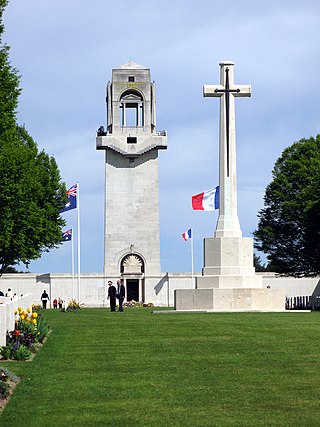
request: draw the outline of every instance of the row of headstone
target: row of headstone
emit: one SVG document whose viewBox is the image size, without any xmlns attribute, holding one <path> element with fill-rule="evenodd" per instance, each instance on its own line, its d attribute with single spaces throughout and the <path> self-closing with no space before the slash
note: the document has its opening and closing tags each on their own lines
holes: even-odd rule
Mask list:
<svg viewBox="0 0 320 427">
<path fill-rule="evenodd" d="M 305 296 L 287 297 L 286 300 L 286 309 L 289 310 L 311 310 L 313 311 L 320 310 L 320 296 L 315 296 L 311 295 L 313 296 Z"/>
<path fill-rule="evenodd" d="M 6 338 L 7 332 L 14 330 L 15 324 L 15 312 L 20 306 L 24 311 L 28 308 L 32 309 L 32 294 L 30 293 L 16 298 L 4 297 L 0 297 L 0 346 L 6 346 Z"/>
</svg>

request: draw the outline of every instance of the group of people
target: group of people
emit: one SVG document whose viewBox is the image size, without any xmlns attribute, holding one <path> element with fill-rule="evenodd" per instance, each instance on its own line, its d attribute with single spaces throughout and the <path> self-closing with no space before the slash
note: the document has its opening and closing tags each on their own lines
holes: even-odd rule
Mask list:
<svg viewBox="0 0 320 427">
<path fill-rule="evenodd" d="M 47 307 L 47 303 L 50 299 L 48 293 L 44 290 L 41 296 L 41 298 L 43 309 L 46 309 Z M 54 299 L 53 302 L 53 308 L 57 309 L 59 305 L 59 308 L 62 309 L 64 301 L 59 297 L 58 301 L 57 299 Z"/>
<path fill-rule="evenodd" d="M 56 309 L 59 307 L 59 309 L 62 309 L 63 307 L 63 303 L 64 301 L 59 297 L 57 300 L 56 297 L 53 301 L 53 308 Z"/>
<path fill-rule="evenodd" d="M 123 279 L 119 279 L 117 282 L 117 288 L 114 286 L 112 281 L 108 281 L 108 287 L 109 285 L 108 294 L 108 299 L 110 300 L 110 304 L 111 312 L 115 312 L 116 310 L 116 301 L 118 298 L 119 304 L 118 312 L 123 312 L 123 304 L 125 296 L 125 287 L 123 281 Z"/>
</svg>

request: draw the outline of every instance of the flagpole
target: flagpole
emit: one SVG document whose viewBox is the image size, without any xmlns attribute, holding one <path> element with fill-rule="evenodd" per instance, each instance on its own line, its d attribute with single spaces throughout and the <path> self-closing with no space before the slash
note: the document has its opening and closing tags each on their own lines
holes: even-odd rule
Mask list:
<svg viewBox="0 0 320 427">
<path fill-rule="evenodd" d="M 81 260 L 80 247 L 80 193 L 79 182 L 77 182 L 77 232 L 77 240 L 78 246 L 77 250 L 78 256 L 78 302 L 80 305 L 80 279 L 81 271 L 80 264 Z"/>
<path fill-rule="evenodd" d="M 193 251 L 193 228 L 191 228 L 191 259 L 192 275 L 192 283 L 193 285 L 194 273 L 194 268 Z"/>
<path fill-rule="evenodd" d="M 71 236 L 72 246 L 72 298 L 74 301 L 74 269 L 75 271 L 74 264 L 74 231 L 73 233 L 74 229 L 72 228 L 71 227 L 72 232 Z"/>
</svg>

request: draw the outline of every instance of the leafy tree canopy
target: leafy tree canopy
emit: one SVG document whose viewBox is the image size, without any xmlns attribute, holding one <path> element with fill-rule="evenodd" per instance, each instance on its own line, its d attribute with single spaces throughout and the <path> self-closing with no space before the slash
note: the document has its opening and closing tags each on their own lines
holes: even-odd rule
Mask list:
<svg viewBox="0 0 320 427">
<path fill-rule="evenodd" d="M 2 138 L 15 127 L 16 121 L 16 109 L 18 105 L 18 98 L 21 91 L 19 84 L 20 77 L 17 70 L 10 65 L 9 58 L 9 46 L 2 44 L 2 38 L 4 31 L 4 26 L 2 21 L 4 10 L 8 2 L 7 0 L 0 0 L 0 134 Z"/>
<path fill-rule="evenodd" d="M 255 269 L 256 272 L 264 272 L 269 271 L 268 267 L 269 265 L 266 266 L 262 261 L 260 256 L 259 256 L 254 253 L 253 262 Z"/>
<path fill-rule="evenodd" d="M 270 263 L 276 272 L 297 277 L 306 276 L 314 276 L 320 274 L 320 134 L 316 138 L 302 139 L 284 150 L 280 158 L 276 161 L 273 171 L 273 181 L 267 186 L 264 198 L 264 207 L 259 213 L 259 221 L 257 229 L 254 233 L 256 249 L 265 253 Z"/>
<path fill-rule="evenodd" d="M 47 251 L 61 243 L 62 228 L 65 223 L 59 214 L 59 210 L 66 200 L 66 190 L 65 185 L 61 180 L 59 170 L 54 158 L 49 156 L 43 151 L 39 151 L 37 145 L 24 127 L 18 126 L 16 122 L 16 110 L 21 89 L 19 87 L 19 77 L 16 70 L 9 64 L 9 47 L 3 44 L 0 48 L 0 275 L 10 266 L 22 262 L 28 265 L 30 261 L 39 258 L 43 251 Z M 0 43 L 4 30 L 2 19 L 4 9 L 7 4 L 7 0 L 0 0 Z"/>
</svg>

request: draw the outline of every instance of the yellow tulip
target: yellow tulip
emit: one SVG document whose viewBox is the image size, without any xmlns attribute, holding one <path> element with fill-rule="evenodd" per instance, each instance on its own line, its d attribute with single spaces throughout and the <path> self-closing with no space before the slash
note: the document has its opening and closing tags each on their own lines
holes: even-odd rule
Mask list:
<svg viewBox="0 0 320 427">
<path fill-rule="evenodd" d="M 27 312 L 30 313 L 31 313 L 31 308 L 27 308 Z"/>
<path fill-rule="evenodd" d="M 28 316 L 26 319 L 27 324 L 28 323 L 30 322 L 30 318 Z"/>
<path fill-rule="evenodd" d="M 21 314 L 20 317 L 21 320 L 25 320 L 25 316 Z"/>
<path fill-rule="evenodd" d="M 36 319 L 32 319 L 33 326 L 34 325 L 38 324 L 37 323 Z"/>
<path fill-rule="evenodd" d="M 33 314 L 32 312 L 32 318 L 35 319 L 39 316 L 38 315 L 35 311 Z"/>
<path fill-rule="evenodd" d="M 22 308 L 20 307 L 18 307 L 18 311 L 21 312 L 22 312 Z"/>
</svg>

